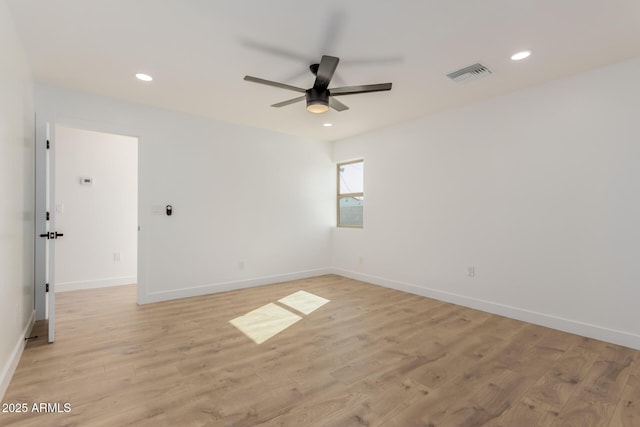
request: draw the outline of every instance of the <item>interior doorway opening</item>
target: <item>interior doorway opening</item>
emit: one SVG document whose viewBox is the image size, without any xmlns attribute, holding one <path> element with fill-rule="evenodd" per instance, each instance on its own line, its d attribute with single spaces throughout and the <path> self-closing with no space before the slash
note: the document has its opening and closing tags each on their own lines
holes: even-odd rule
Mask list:
<svg viewBox="0 0 640 427">
<path fill-rule="evenodd" d="M 55 125 L 55 167 L 54 171 L 55 203 L 53 207 L 56 229 L 64 233 L 64 237 L 56 240 L 55 273 L 56 293 L 68 291 L 126 285 L 137 283 L 138 176 L 138 138 L 134 137 L 74 128 L 60 125 Z"/>
</svg>

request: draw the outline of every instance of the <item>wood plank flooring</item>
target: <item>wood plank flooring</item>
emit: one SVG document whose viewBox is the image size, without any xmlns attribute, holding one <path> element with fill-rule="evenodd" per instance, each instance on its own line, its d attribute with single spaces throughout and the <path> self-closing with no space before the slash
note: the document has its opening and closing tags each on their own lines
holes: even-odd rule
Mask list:
<svg viewBox="0 0 640 427">
<path fill-rule="evenodd" d="M 457 427 L 464 426 L 545 427 L 567 426 L 640 427 L 640 357 L 637 351 L 329 274 L 322 277 L 137 307 L 134 285 L 57 294 L 57 343 L 49 345 L 43 337 L 29 343 L 4 399 L 4 403 L 70 403 L 70 413 L 0 413 L 0 425 L 5 426 L 326 426 Z M 228 321 L 291 294 L 301 289 L 331 301 L 258 346 Z"/>
</svg>

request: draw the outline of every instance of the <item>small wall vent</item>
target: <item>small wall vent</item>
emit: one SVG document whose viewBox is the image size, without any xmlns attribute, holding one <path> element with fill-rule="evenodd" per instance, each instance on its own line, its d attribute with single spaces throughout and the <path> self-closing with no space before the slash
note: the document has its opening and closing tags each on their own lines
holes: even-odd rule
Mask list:
<svg viewBox="0 0 640 427">
<path fill-rule="evenodd" d="M 457 83 L 465 83 L 477 80 L 487 75 L 492 74 L 492 71 L 485 66 L 479 63 L 477 63 L 470 66 L 461 69 L 451 73 L 447 74 L 448 78 Z"/>
</svg>

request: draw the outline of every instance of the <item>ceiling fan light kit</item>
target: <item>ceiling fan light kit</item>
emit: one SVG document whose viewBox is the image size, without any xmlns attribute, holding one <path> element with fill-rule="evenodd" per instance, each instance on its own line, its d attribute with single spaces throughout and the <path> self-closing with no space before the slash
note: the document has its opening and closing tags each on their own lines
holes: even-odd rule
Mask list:
<svg viewBox="0 0 640 427">
<path fill-rule="evenodd" d="M 306 100 L 306 110 L 315 114 L 321 114 L 326 112 L 331 108 L 339 112 L 350 109 L 346 105 L 335 99 L 335 96 L 340 96 L 372 92 L 385 91 L 390 91 L 393 83 L 388 83 L 342 87 L 329 89 L 329 85 L 338 64 L 339 58 L 331 56 L 323 55 L 319 64 L 314 64 L 310 65 L 310 70 L 316 77 L 313 87 L 309 89 L 305 89 L 281 83 L 250 76 L 245 76 L 244 80 L 304 93 L 305 95 L 271 105 L 278 108 L 305 100 Z"/>
<path fill-rule="evenodd" d="M 329 97 L 328 90 L 322 93 L 312 88 L 306 91 L 305 96 L 307 105 L 306 109 L 310 112 L 315 114 L 319 114 L 326 113 L 329 109 Z"/>
</svg>

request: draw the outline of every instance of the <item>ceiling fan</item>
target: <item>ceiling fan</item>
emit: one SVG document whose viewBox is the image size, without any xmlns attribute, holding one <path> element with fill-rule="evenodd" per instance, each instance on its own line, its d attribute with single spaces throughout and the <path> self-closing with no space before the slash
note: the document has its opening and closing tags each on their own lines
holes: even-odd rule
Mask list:
<svg viewBox="0 0 640 427">
<path fill-rule="evenodd" d="M 303 93 L 305 95 L 271 105 L 273 107 L 281 107 L 305 100 L 307 104 L 307 111 L 317 114 L 324 113 L 328 111 L 330 107 L 339 112 L 349 109 L 346 105 L 334 98 L 339 96 L 391 90 L 392 83 L 387 83 L 341 87 L 329 89 L 329 85 L 339 62 L 339 58 L 331 56 L 323 55 L 319 64 L 313 64 L 309 67 L 311 71 L 316 77 L 313 87 L 309 89 L 305 89 L 281 83 L 250 76 L 245 76 L 243 80 L 281 88 Z"/>
</svg>

